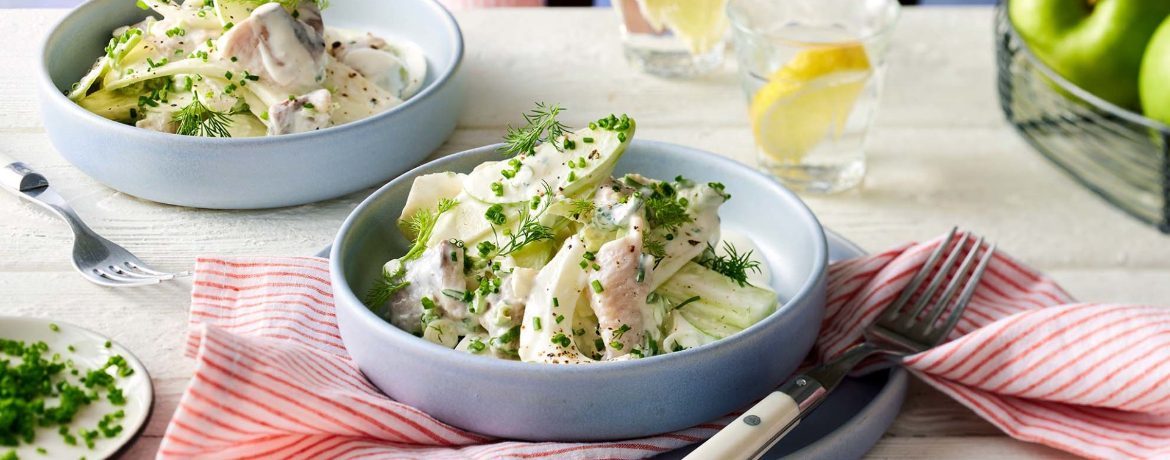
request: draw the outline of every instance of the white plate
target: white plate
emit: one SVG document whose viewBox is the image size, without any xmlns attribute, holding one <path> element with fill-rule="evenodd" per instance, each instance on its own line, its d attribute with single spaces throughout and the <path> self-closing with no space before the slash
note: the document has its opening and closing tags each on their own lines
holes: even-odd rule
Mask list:
<svg viewBox="0 0 1170 460">
<path fill-rule="evenodd" d="M 53 353 L 60 353 L 62 361 L 72 359 L 80 373 L 102 367 L 112 355 L 121 355 L 134 371 L 131 376 L 115 378 L 115 385 L 123 391 L 127 404 L 116 407 L 106 399 L 106 390 L 99 390 L 100 398 L 80 409 L 70 426 L 70 433 L 79 438 L 76 446 L 66 445 L 56 426 L 37 428 L 35 443 L 23 444 L 15 450 L 20 459 L 78 459 L 84 456 L 88 460 L 112 458 L 143 430 L 151 412 L 153 403 L 153 387 L 146 369 L 130 351 L 114 342 L 110 348 L 105 347 L 108 338 L 83 328 L 59 321 L 18 317 L 0 317 L 0 338 L 30 342 L 44 341 L 50 348 L 43 356 L 49 360 Z M 125 417 L 118 421 L 124 429 L 114 438 L 97 437 L 93 450 L 87 448 L 78 434 L 79 427 L 95 431 L 101 417 L 120 409 L 124 411 Z M 19 358 L 0 354 L 0 359 L 10 360 L 14 366 Z M 65 373 L 72 384 L 79 384 L 76 376 L 68 375 L 67 369 Z M 55 399 L 47 399 L 46 406 L 56 406 Z M 37 446 L 46 449 L 47 455 L 37 453 Z M 12 449 L 0 446 L 0 456 Z M 49 324 L 56 324 L 59 331 L 53 331 Z M 68 346 L 74 346 L 74 353 L 68 350 Z"/>
</svg>

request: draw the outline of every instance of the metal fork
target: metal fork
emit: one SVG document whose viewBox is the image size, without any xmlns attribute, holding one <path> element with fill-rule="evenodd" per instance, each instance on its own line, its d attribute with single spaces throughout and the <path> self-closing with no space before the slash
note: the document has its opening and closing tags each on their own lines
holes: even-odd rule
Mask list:
<svg viewBox="0 0 1170 460">
<path fill-rule="evenodd" d="M 120 287 L 152 284 L 189 274 L 188 272 L 170 273 L 156 270 L 148 266 L 122 247 L 98 235 L 88 227 L 57 192 L 50 187 L 47 179 L 24 164 L 4 154 L 0 154 L 0 187 L 41 206 L 67 222 L 74 232 L 72 264 L 87 280 L 103 286 Z"/>
<path fill-rule="evenodd" d="M 981 236 L 967 249 L 970 234 L 963 234 L 940 267 L 935 267 L 956 236 L 957 227 L 943 240 L 901 293 L 864 332 L 865 341 L 848 349 L 834 359 L 790 380 L 783 386 L 766 397 L 687 456 L 685 460 L 721 460 L 758 459 L 770 449 L 802 419 L 814 410 L 854 367 L 868 357 L 879 354 L 900 358 L 928 350 L 941 343 L 954 328 L 970 300 L 995 250 L 993 243 L 974 264 L 984 240 Z M 960 258 L 962 262 L 937 300 L 932 299 Z M 929 282 L 913 304 L 908 303 L 929 278 Z M 952 307 L 950 302 L 962 284 L 962 291 Z"/>
</svg>

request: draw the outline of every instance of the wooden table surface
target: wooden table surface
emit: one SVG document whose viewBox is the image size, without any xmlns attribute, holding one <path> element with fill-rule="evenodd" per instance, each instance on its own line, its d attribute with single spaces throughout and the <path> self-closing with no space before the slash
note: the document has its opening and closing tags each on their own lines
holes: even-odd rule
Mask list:
<svg viewBox="0 0 1170 460">
<path fill-rule="evenodd" d="M 995 92 L 991 8 L 906 8 L 892 45 L 888 81 L 868 150 L 871 169 L 862 188 L 836 196 L 805 198 L 824 224 L 870 250 L 935 236 L 957 224 L 995 239 L 1004 250 L 1050 274 L 1080 300 L 1164 303 L 1170 296 L 1170 239 L 1116 210 L 1063 175 L 1031 149 L 1004 123 Z M 753 150 L 744 99 L 731 63 L 710 77 L 686 81 L 666 81 L 638 73 L 622 59 L 614 14 L 602 9 L 474 10 L 456 14 L 467 43 L 464 68 L 468 99 L 456 132 L 433 156 L 439 156 L 498 141 L 507 123 L 515 124 L 534 101 L 556 101 L 568 106 L 567 123 L 578 126 L 602 114 L 627 112 L 639 120 L 639 138 L 672 141 L 750 162 Z M 117 192 L 86 177 L 58 156 L 45 135 L 35 97 L 38 41 L 63 10 L 0 10 L 0 150 L 42 171 L 95 230 L 154 265 L 173 270 L 191 269 L 196 255 L 307 255 L 326 245 L 345 216 L 369 191 L 317 204 L 264 211 L 209 211 L 158 205 Z M 0 194 L 0 314 L 55 318 L 105 333 L 134 351 L 149 368 L 156 386 L 156 415 L 127 458 L 152 458 L 193 367 L 181 354 L 189 300 L 189 279 L 146 288 L 106 289 L 86 282 L 69 266 L 70 233 L 62 223 L 7 194 Z M 959 404 L 915 381 L 899 418 L 868 458 L 925 459 L 1010 458 L 1071 458 L 1051 448 L 1011 440 Z"/>
</svg>

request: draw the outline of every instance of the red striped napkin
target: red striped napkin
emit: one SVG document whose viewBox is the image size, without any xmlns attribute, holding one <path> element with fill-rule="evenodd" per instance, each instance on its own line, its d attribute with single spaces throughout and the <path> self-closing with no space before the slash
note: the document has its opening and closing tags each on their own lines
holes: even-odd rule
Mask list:
<svg viewBox="0 0 1170 460">
<path fill-rule="evenodd" d="M 678 432 L 624 442 L 602 443 L 525 443 L 493 439 L 456 429 L 384 396 L 360 375 L 346 354 L 335 322 L 326 260 L 315 258 L 206 258 L 198 260 L 186 353 L 197 361 L 195 373 L 164 436 L 158 458 L 514 459 L 519 458 L 624 459 L 644 458 L 705 439 L 732 419 L 726 418 Z M 997 254 L 949 343 L 905 360 L 911 371 L 1016 438 L 1041 443 L 1087 457 L 1115 459 L 1170 458 L 1170 309 L 1133 305 L 1078 304 L 1054 282 L 1006 256 Z M 834 264 L 829 271 L 829 302 L 816 353 L 823 360 L 860 340 L 861 330 L 896 296 L 942 238 L 924 244 L 908 245 L 877 254 Z"/>
</svg>

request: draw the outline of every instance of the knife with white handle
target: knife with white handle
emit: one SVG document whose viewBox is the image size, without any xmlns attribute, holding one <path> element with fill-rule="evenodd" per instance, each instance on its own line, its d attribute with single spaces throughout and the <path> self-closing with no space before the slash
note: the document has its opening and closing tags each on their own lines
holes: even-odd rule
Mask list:
<svg viewBox="0 0 1170 460">
<path fill-rule="evenodd" d="M 757 459 L 761 457 L 797 425 L 802 416 L 812 411 L 824 398 L 828 393 L 827 388 L 808 375 L 801 375 L 794 378 L 782 387 L 767 396 L 713 436 L 688 455 L 684 460 L 716 460 Z"/>
</svg>

